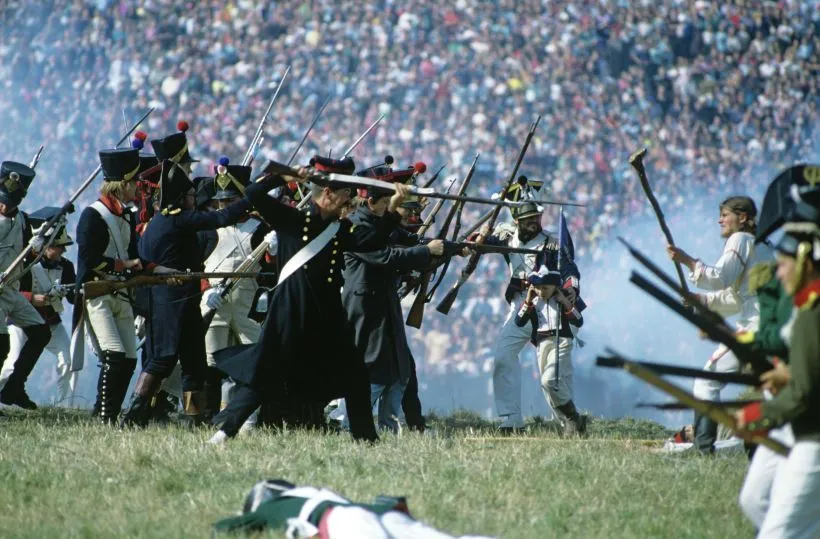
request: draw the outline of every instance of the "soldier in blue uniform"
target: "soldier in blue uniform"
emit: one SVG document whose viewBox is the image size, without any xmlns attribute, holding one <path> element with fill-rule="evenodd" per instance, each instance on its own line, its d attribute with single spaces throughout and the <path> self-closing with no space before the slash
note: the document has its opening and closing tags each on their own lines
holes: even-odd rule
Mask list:
<svg viewBox="0 0 820 539">
<path fill-rule="evenodd" d="M 185 415 L 195 422 L 201 419 L 204 409 L 203 387 L 206 369 L 203 322 L 199 306 L 201 299 L 200 282 L 190 281 L 180 286 L 161 285 L 148 288 L 148 314 L 146 322 L 146 347 L 148 351 L 148 361 L 138 379 L 129 408 L 121 422 L 123 426 L 144 426 L 151 417 L 151 399 L 159 390 L 163 380 L 170 375 L 179 360 L 182 369 L 183 407 Z M 139 243 L 140 256 L 146 260 L 179 271 L 203 271 L 203 259 L 197 238 L 198 231 L 218 228 L 234 224 L 248 212 L 249 204 L 243 199 L 220 211 L 208 212 L 197 211 L 195 207 L 196 194 L 194 185 L 185 169 L 176 161 L 191 162 L 184 137 L 179 137 L 175 134 L 165 139 L 165 146 L 174 143 L 184 145 L 169 152 L 175 159 L 167 159 L 161 162 L 159 211 L 148 224 Z M 153 145 L 159 156 L 162 152 L 157 148 L 168 149 L 155 141 Z"/>
</svg>

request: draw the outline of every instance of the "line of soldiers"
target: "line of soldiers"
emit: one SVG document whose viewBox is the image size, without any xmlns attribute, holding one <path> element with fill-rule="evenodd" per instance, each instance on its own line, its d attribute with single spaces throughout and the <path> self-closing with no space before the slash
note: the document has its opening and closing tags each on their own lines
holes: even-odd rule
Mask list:
<svg viewBox="0 0 820 539">
<path fill-rule="evenodd" d="M 422 201 L 408 195 L 406 186 L 420 174 L 418 167 L 392 168 L 392 159 L 357 174 L 395 184 L 395 190 L 359 186 L 359 207 L 351 207 L 354 193 L 350 187 L 324 187 L 306 183 L 312 172 L 353 174 L 356 163 L 317 156 L 289 176 L 266 174 L 252 183 L 252 168 L 220 158 L 212 176 L 190 179 L 193 160 L 188 150 L 187 123 L 179 122 L 176 133 L 150 142 L 155 154 L 144 153 L 147 134 L 138 131 L 130 147 L 99 151 L 103 182 L 98 200 L 82 210 L 77 227 L 77 272 L 62 254 L 71 241 L 62 225 L 44 236 L 52 241 L 37 269 L 21 281 L 21 292 L 6 286 L 0 294 L 0 306 L 18 334 L 16 360 L 0 397 L 3 403 L 35 408 L 23 385 L 45 346 L 57 354 L 61 399 L 71 394 L 87 340 L 101 364 L 93 415 L 109 425 L 142 426 L 161 416 L 169 394 L 181 400 L 184 419 L 195 424 L 211 418 L 221 427 L 214 440 L 218 442 L 254 425 L 258 409 L 265 424 L 323 427 L 325 405 L 333 398 L 345 398 L 349 428 L 356 439 L 376 440 L 372 409 L 378 407 L 380 427 L 395 430 L 402 414 L 411 428 L 424 430 L 415 366 L 405 334 L 398 289 L 411 275 L 439 265 L 454 255 L 468 254 L 461 245 L 440 240 L 426 241 L 413 233 L 421 223 Z M 570 351 L 574 332 L 571 311 L 578 294 L 578 270 L 566 252 L 559 259 L 555 236 L 541 230 L 541 208 L 533 202 L 513 210 L 517 226 L 481 231 L 487 244 L 552 249 L 550 257 L 506 254 L 513 276 L 507 298 L 512 307 L 499 344 L 494 378 L 500 414 L 506 417 L 504 429 L 521 429 L 519 351 L 529 341 L 540 348 L 542 383 L 548 400 L 572 433 L 584 429 L 572 400 Z M 18 163 L 5 162 L 0 185 L 0 212 L 16 243 L 1 254 L 5 265 L 28 245 L 32 225 L 14 217 L 35 171 Z M 81 285 L 96 280 L 123 281 L 137 275 L 170 276 L 162 283 L 84 299 Z M 206 271 L 258 273 L 257 279 L 176 280 L 171 274 Z M 59 318 L 63 296 L 75 304 L 70 345 Z M 552 288 L 539 282 L 538 269 L 560 269 L 562 273 Z M 521 302 L 538 312 L 525 327 L 514 324 Z M 127 391 L 136 370 L 140 347 L 142 366 L 129 406 L 123 411 Z M 40 227 L 58 208 L 45 208 L 28 219 Z M 529 278 L 538 294 L 526 298 Z"/>
</svg>

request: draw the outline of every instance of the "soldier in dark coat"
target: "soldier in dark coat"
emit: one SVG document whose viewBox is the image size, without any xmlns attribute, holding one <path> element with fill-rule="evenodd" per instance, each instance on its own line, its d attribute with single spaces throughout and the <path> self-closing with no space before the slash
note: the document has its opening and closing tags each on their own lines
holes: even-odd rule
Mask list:
<svg viewBox="0 0 820 539">
<path fill-rule="evenodd" d="M 123 425 L 143 426 L 150 420 L 150 400 L 159 390 L 163 379 L 169 376 L 179 360 L 182 369 L 183 403 L 185 415 L 194 421 L 200 420 L 204 407 L 203 387 L 206 369 L 203 322 L 199 306 L 201 298 L 199 281 L 189 281 L 180 286 L 164 285 L 151 287 L 148 291 L 148 314 L 146 322 L 146 345 L 149 359 L 138 379 L 130 405 L 122 420 Z M 151 219 L 140 240 L 139 247 L 141 258 L 180 271 L 200 272 L 205 268 L 197 237 L 197 231 L 219 228 L 233 224 L 248 212 L 249 204 L 243 199 L 221 211 L 207 212 L 195 211 L 195 187 L 183 168 L 171 160 L 163 160 L 160 180 L 160 212 Z"/>
<path fill-rule="evenodd" d="M 342 299 L 350 321 L 354 328 L 356 350 L 368 366 L 371 388 L 371 408 L 378 403 L 379 427 L 397 431 L 398 427 L 394 417 L 400 417 L 403 394 L 414 369 L 404 327 L 404 319 L 398 294 L 399 274 L 415 270 L 423 270 L 430 266 L 432 257 L 444 255 L 444 241 L 434 240 L 428 244 L 403 248 L 386 246 L 379 250 L 368 252 L 349 252 L 345 254 L 344 286 Z M 375 228 L 383 217 L 391 192 L 378 189 L 359 189 L 359 195 L 364 201 L 350 219 L 357 228 Z M 388 170 L 382 176 L 375 173 L 381 167 L 375 167 L 359 173 L 385 181 L 400 182 L 406 179 L 399 171 Z"/>
<path fill-rule="evenodd" d="M 353 333 L 341 300 L 343 252 L 372 250 L 383 247 L 400 218 L 394 211 L 407 191 L 402 185 L 390 201 L 387 213 L 376 226 L 366 228 L 355 226 L 347 219 L 338 219 L 342 207 L 350 199 L 350 190 L 313 186 L 312 202 L 300 211 L 277 202 L 267 192 L 286 183 L 284 177 L 272 175 L 246 189 L 246 196 L 278 235 L 278 261 L 280 265 L 280 282 L 271 295 L 260 341 L 254 345 L 224 349 L 215 355 L 217 366 L 238 383 L 238 390 L 228 407 L 215 418 L 215 423 L 222 423 L 221 430 L 211 439 L 212 443 L 220 443 L 236 434 L 245 420 L 264 400 L 293 408 L 300 404 L 316 415 L 314 425 L 320 425 L 322 409 L 333 398 L 346 397 L 353 438 L 377 440 L 369 405 L 369 384 L 364 362 L 353 348 Z M 339 161 L 316 156 L 313 161 L 315 171 L 352 174 L 355 166 L 351 158 Z M 314 255 L 307 260 L 301 255 L 309 251 Z"/>
</svg>

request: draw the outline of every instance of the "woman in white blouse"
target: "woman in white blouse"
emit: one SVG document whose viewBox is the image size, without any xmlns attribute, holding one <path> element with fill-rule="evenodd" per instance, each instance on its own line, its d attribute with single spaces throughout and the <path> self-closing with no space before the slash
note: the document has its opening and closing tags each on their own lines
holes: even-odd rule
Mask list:
<svg viewBox="0 0 820 539">
<path fill-rule="evenodd" d="M 733 196 L 721 202 L 719 220 L 721 237 L 726 239 L 722 255 L 714 265 L 710 266 L 691 256 L 681 249 L 670 245 L 666 249 L 672 260 L 685 266 L 690 270 L 689 279 L 699 288 L 708 291 L 697 296 L 702 303 L 724 317 L 738 315 L 736 326 L 739 331 L 756 331 L 759 321 L 759 309 L 756 296 L 749 291 L 747 275 L 750 268 L 757 263 L 771 258 L 771 251 L 763 245 L 754 246 L 756 207 L 751 198 L 744 196 Z M 711 453 L 717 436 L 717 424 L 706 417 L 695 414 L 695 445 L 700 452 Z M 738 360 L 724 345 L 720 345 L 706 363 L 705 370 L 721 372 L 737 372 L 740 367 Z M 719 400 L 720 392 L 725 385 L 720 382 L 696 379 L 693 392 L 697 398 L 707 400 Z"/>
</svg>

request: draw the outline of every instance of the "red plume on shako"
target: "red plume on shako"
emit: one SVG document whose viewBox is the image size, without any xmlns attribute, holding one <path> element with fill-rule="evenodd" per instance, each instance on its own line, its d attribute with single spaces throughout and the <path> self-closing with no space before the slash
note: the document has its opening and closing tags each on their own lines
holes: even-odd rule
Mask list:
<svg viewBox="0 0 820 539">
<path fill-rule="evenodd" d="M 186 132 L 189 128 L 189 125 L 187 121 L 182 120 L 178 121 L 177 126 L 178 131 L 182 132 Z"/>
</svg>

